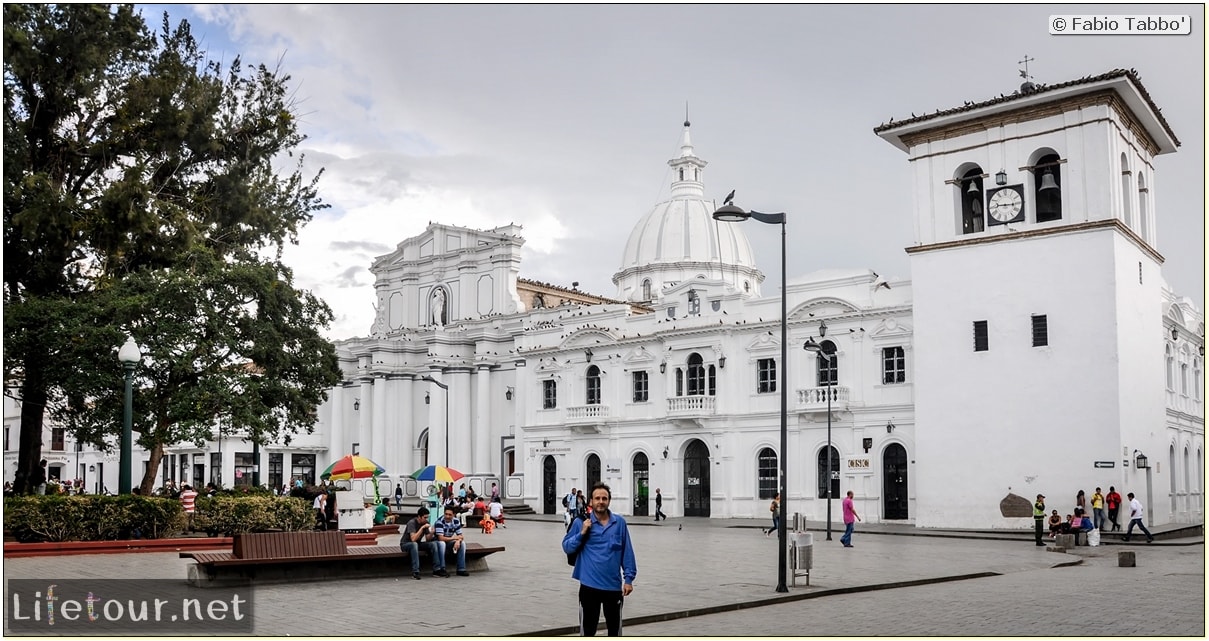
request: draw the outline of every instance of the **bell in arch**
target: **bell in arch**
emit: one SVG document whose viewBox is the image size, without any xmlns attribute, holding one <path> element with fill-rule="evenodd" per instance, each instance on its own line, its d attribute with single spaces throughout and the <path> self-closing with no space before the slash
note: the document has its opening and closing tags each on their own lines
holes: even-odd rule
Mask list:
<svg viewBox="0 0 1209 641">
<path fill-rule="evenodd" d="M 969 186 L 966 193 L 970 194 L 978 194 L 979 190 L 976 181 L 970 179 Z"/>
<path fill-rule="evenodd" d="M 1042 181 L 1038 191 L 1044 191 L 1057 190 L 1058 186 L 1053 177 L 1051 170 L 1046 170 L 1042 177 Z"/>
</svg>

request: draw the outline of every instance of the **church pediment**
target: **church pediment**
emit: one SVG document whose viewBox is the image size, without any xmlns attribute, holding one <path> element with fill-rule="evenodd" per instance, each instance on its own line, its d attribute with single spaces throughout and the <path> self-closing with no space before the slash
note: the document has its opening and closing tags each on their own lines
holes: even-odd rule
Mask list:
<svg viewBox="0 0 1209 641">
<path fill-rule="evenodd" d="M 746 349 L 750 352 L 775 351 L 780 349 L 781 343 L 779 334 L 773 333 L 772 334 L 765 332 L 756 336 L 747 344 Z"/>
<path fill-rule="evenodd" d="M 593 348 L 599 346 L 615 344 L 618 339 L 608 330 L 601 328 L 586 328 L 575 331 L 559 344 L 561 349 Z"/>
<path fill-rule="evenodd" d="M 912 328 L 902 323 L 897 319 L 892 317 L 881 320 L 877 324 L 868 335 L 872 338 L 899 338 L 909 336 L 913 332 Z"/>
<path fill-rule="evenodd" d="M 655 362 L 655 356 L 648 350 L 644 347 L 640 347 L 630 351 L 623 355 L 622 360 L 623 365 L 643 365 Z"/>
<path fill-rule="evenodd" d="M 835 297 L 825 297 L 810 300 L 798 305 L 788 313 L 788 319 L 793 320 L 806 320 L 812 318 L 819 319 L 845 315 L 861 311 L 857 307 L 846 301 Z"/>
<path fill-rule="evenodd" d="M 534 370 L 540 374 L 550 374 L 560 372 L 567 368 L 567 365 L 559 362 L 557 358 L 552 357 L 540 358 L 537 365 Z"/>
</svg>

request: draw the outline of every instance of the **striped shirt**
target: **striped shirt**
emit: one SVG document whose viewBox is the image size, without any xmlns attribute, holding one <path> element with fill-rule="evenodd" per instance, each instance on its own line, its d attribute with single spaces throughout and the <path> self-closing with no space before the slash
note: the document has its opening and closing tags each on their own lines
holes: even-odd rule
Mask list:
<svg viewBox="0 0 1209 641">
<path fill-rule="evenodd" d="M 198 495 L 198 493 L 192 490 L 188 490 L 181 493 L 180 500 L 186 513 L 193 513 L 195 510 L 195 500 Z"/>
<path fill-rule="evenodd" d="M 438 538 L 443 536 L 448 537 L 454 537 L 462 534 L 462 522 L 455 516 L 451 522 L 446 522 L 443 517 L 437 520 L 434 527 L 435 534 Z"/>
</svg>

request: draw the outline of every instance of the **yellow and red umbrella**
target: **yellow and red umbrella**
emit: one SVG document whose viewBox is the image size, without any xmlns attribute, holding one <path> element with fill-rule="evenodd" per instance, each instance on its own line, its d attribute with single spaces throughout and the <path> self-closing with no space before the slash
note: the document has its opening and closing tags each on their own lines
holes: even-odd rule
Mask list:
<svg viewBox="0 0 1209 641">
<path fill-rule="evenodd" d="M 350 454 L 343 457 L 334 462 L 321 474 L 321 478 L 327 480 L 343 480 L 375 477 L 385 472 L 384 468 L 365 457 Z"/>
<path fill-rule="evenodd" d="M 430 465 L 413 472 L 410 477 L 419 481 L 430 481 L 440 483 L 450 483 L 464 477 L 464 474 L 452 468 L 435 465 Z"/>
</svg>

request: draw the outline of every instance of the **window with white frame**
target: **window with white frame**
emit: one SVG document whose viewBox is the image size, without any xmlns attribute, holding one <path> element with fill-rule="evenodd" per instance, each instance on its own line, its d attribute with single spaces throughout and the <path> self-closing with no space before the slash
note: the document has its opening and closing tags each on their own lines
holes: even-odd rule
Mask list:
<svg viewBox="0 0 1209 641">
<path fill-rule="evenodd" d="M 552 379 L 542 380 L 543 388 L 543 409 L 553 409 L 557 407 L 557 384 L 555 380 Z"/>
<path fill-rule="evenodd" d="M 835 344 L 829 340 L 825 340 L 821 343 L 817 359 L 818 386 L 832 386 L 837 384 L 838 380 L 838 357 L 836 353 L 837 349 Z"/>
<path fill-rule="evenodd" d="M 757 360 L 756 366 L 757 370 L 757 393 L 773 393 L 777 392 L 777 372 L 775 359 L 771 358 L 762 358 Z"/>
<path fill-rule="evenodd" d="M 632 372 L 633 390 L 633 401 L 636 403 L 649 401 L 649 375 L 647 371 L 642 370 Z"/>
<path fill-rule="evenodd" d="M 591 405 L 597 405 L 601 404 L 601 376 L 599 368 L 593 364 L 587 369 L 586 384 L 586 404 Z"/>
<path fill-rule="evenodd" d="M 771 448 L 763 448 L 758 454 L 758 499 L 773 499 L 777 492 L 778 462 L 776 452 Z"/>
<path fill-rule="evenodd" d="M 900 346 L 883 348 L 883 384 L 896 384 L 905 382 L 905 350 Z"/>
</svg>

